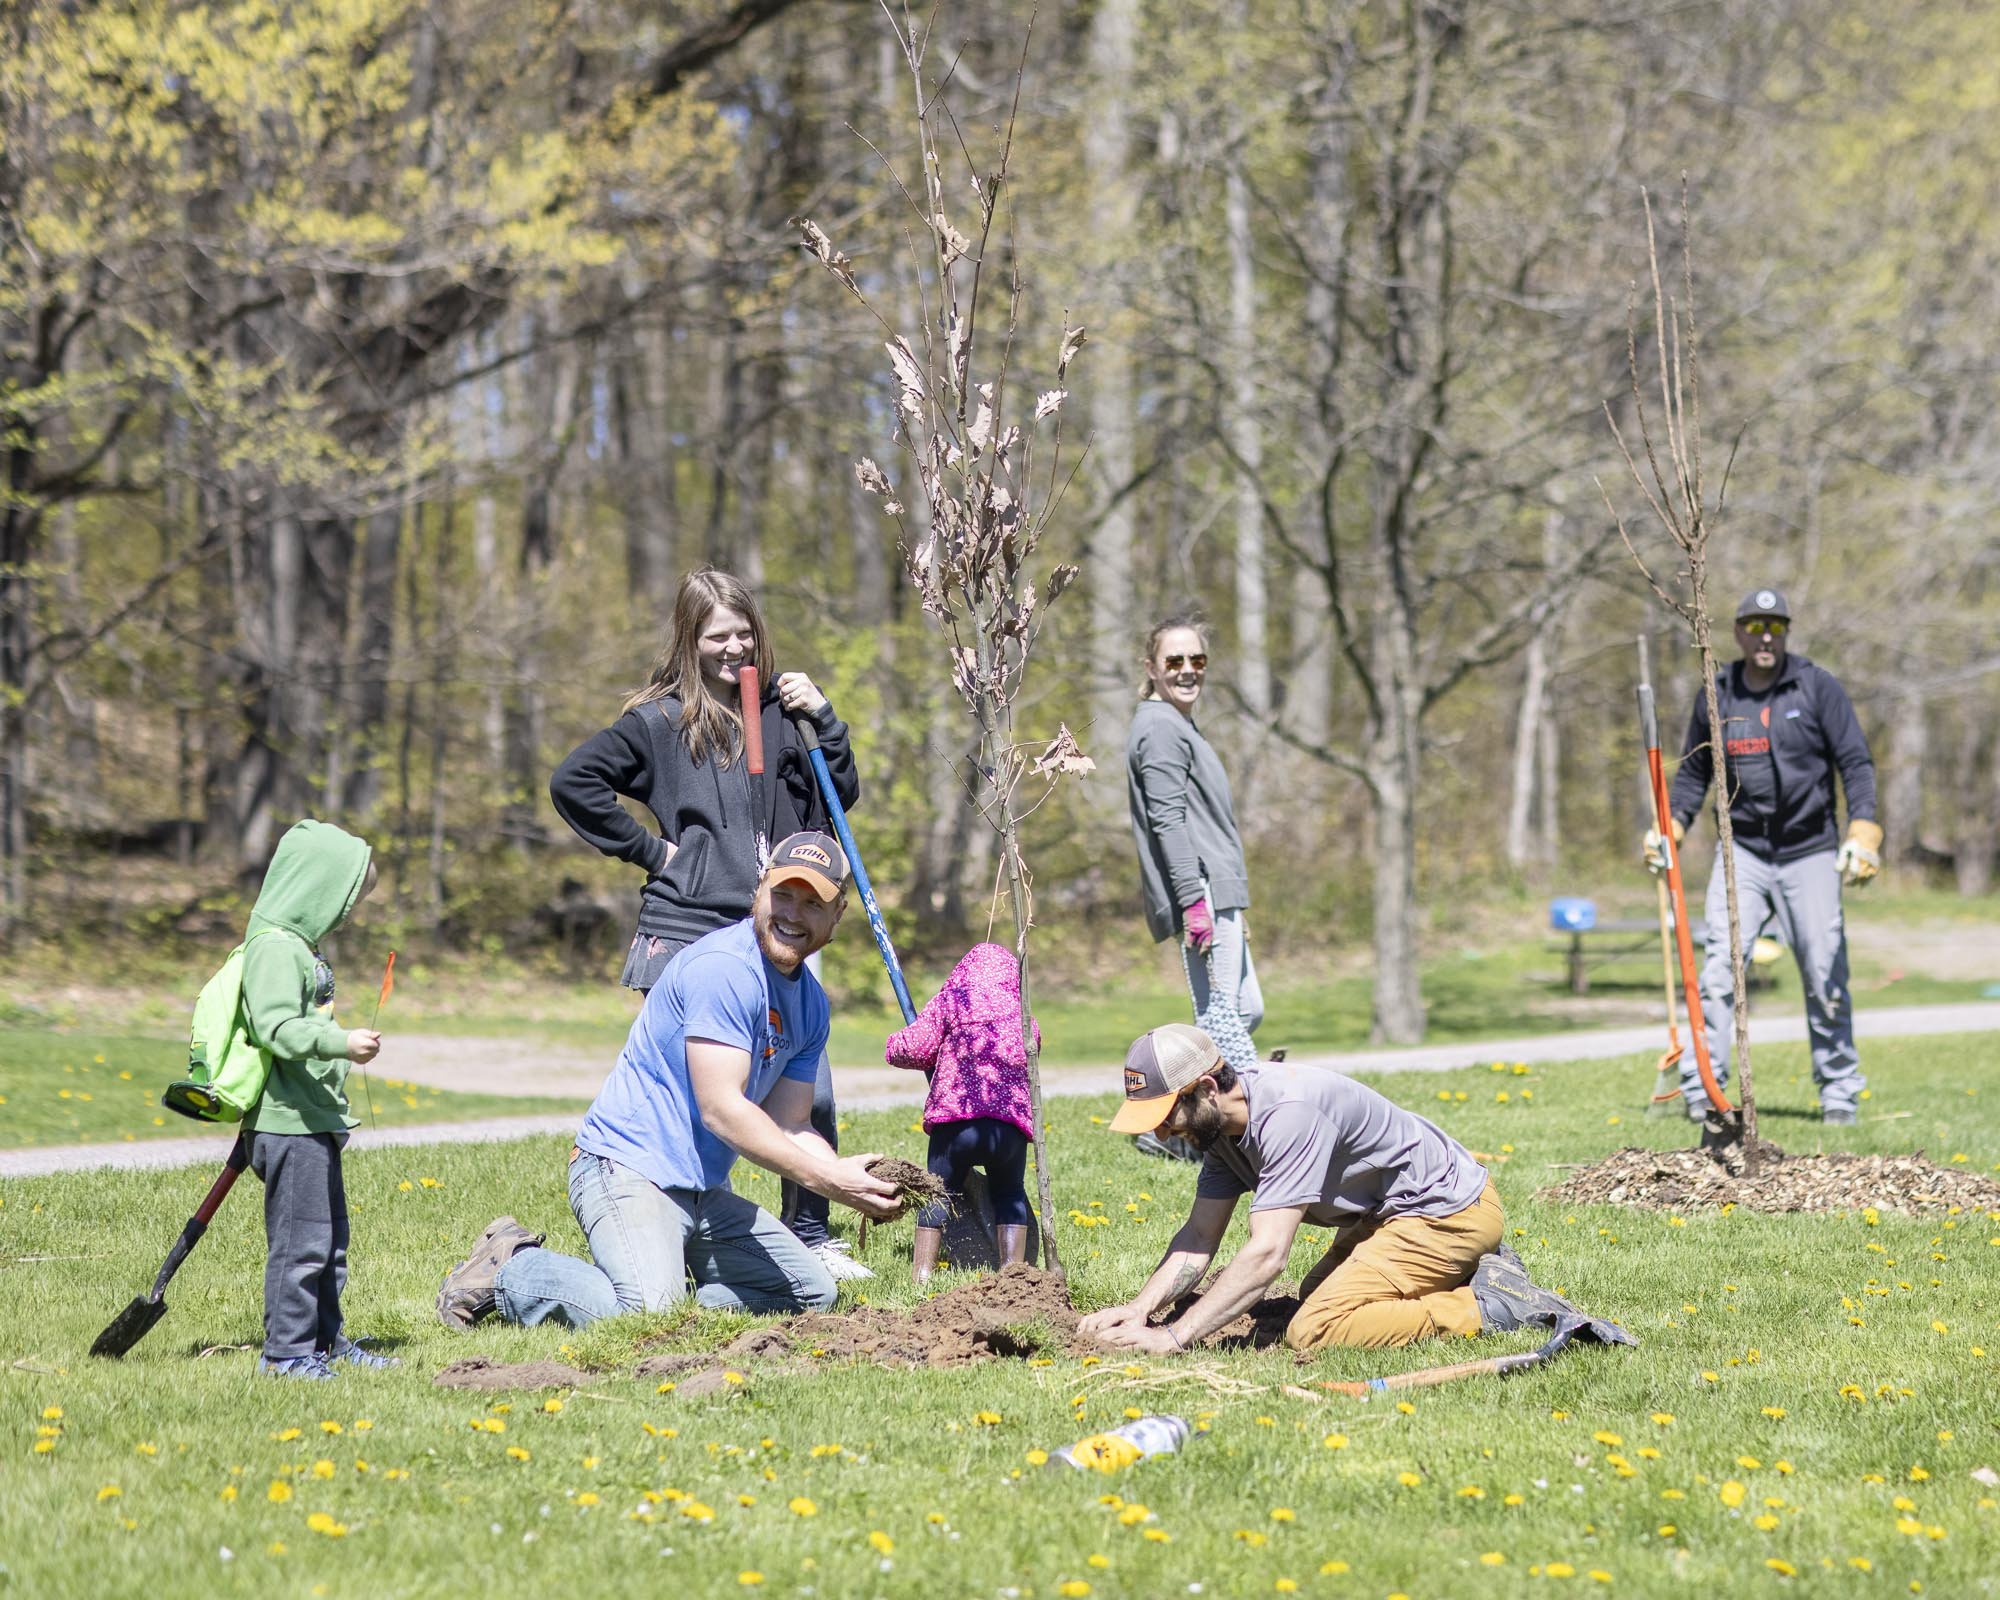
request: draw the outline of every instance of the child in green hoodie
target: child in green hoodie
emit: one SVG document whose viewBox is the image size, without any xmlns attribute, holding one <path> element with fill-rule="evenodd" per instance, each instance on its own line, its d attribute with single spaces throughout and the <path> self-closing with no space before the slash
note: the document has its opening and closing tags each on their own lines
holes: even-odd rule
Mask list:
<svg viewBox="0 0 2000 1600">
<path fill-rule="evenodd" d="M 334 973 L 318 946 L 371 890 L 377 878 L 369 845 L 337 827 L 307 818 L 286 831 L 275 852 L 248 924 L 243 963 L 243 1006 L 246 1034 L 273 1057 L 265 1093 L 242 1119 L 250 1166 L 266 1187 L 265 1342 L 259 1370 L 286 1377 L 330 1379 L 335 1363 L 374 1368 L 397 1366 L 397 1360 L 365 1350 L 343 1333 L 340 1298 L 347 1276 L 348 1223 L 340 1154 L 355 1119 L 349 1112 L 344 1085 L 350 1062 L 366 1063 L 380 1051 L 380 1035 L 371 1029 L 344 1030 L 333 1018 Z"/>
</svg>

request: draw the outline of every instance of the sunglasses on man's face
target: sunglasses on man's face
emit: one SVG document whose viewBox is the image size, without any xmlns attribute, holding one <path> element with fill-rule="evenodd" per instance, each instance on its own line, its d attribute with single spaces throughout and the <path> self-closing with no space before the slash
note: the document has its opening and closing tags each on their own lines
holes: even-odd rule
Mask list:
<svg viewBox="0 0 2000 1600">
<path fill-rule="evenodd" d="M 1175 654 L 1164 657 L 1163 668 L 1169 673 L 1182 671 L 1183 667 L 1196 672 L 1204 672 L 1209 660 L 1204 652 L 1190 655 Z"/>
<path fill-rule="evenodd" d="M 1779 619 L 1748 619 L 1739 624 L 1750 636 L 1766 635 L 1773 637 L 1782 637 L 1786 634 L 1788 626 L 1786 621 Z"/>
</svg>

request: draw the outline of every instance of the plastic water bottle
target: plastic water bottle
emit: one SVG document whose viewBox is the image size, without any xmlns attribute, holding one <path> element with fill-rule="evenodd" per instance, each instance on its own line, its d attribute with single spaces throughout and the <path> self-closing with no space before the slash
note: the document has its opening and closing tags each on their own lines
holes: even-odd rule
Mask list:
<svg viewBox="0 0 2000 1600">
<path fill-rule="evenodd" d="M 1146 1457 L 1175 1452 L 1193 1433 L 1192 1425 L 1182 1417 L 1169 1414 L 1152 1414 L 1128 1422 L 1115 1429 L 1092 1435 L 1053 1452 L 1051 1459 L 1078 1469 L 1092 1469 L 1108 1475 L 1121 1470 Z"/>
</svg>

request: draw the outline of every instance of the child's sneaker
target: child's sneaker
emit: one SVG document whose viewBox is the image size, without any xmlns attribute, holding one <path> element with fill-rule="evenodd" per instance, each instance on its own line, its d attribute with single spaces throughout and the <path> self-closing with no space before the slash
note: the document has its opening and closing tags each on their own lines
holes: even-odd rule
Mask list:
<svg viewBox="0 0 2000 1600">
<path fill-rule="evenodd" d="M 342 1334 L 338 1337 L 330 1350 L 322 1354 L 329 1368 L 343 1363 L 364 1369 L 384 1369 L 400 1367 L 400 1359 L 368 1350 L 360 1343 Z"/>
<path fill-rule="evenodd" d="M 258 1371 L 277 1377 L 318 1381 L 332 1380 L 337 1376 L 328 1363 L 327 1357 L 323 1353 L 315 1351 L 310 1354 L 276 1360 L 259 1356 Z"/>
</svg>

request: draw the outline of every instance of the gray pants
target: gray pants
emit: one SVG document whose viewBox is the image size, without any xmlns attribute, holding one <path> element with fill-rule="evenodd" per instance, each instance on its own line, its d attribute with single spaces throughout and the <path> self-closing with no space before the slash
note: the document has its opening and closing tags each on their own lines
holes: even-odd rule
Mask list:
<svg viewBox="0 0 2000 1600">
<path fill-rule="evenodd" d="M 1767 862 L 1738 845 L 1735 852 L 1741 930 L 1747 942 L 1769 923 L 1796 959 L 1804 991 L 1813 1072 L 1822 1110 L 1853 1110 L 1864 1084 L 1854 1040 L 1848 963 L 1836 852 L 1829 850 L 1787 862 Z M 1706 953 L 1699 982 L 1712 1065 L 1719 1083 L 1727 1085 L 1732 1036 L 1732 980 L 1725 873 L 1719 859 L 1712 871 L 1706 898 Z M 1691 1116 L 1699 1116 L 1708 1106 L 1691 1050 L 1682 1059 L 1682 1091 Z"/>
<path fill-rule="evenodd" d="M 1241 909 L 1213 912 L 1214 935 L 1205 959 L 1183 940 L 1182 951 L 1197 1026 L 1206 1031 L 1232 1067 L 1255 1066 L 1257 1053 L 1249 1037 L 1263 1020 L 1264 1002 L 1248 944 L 1245 914 Z"/>
<path fill-rule="evenodd" d="M 250 1168 L 264 1184 L 267 1261 L 264 1286 L 266 1359 L 274 1362 L 332 1349 L 342 1330 L 340 1299 L 346 1281 L 349 1226 L 341 1164 L 342 1135 L 246 1132 Z"/>
</svg>

